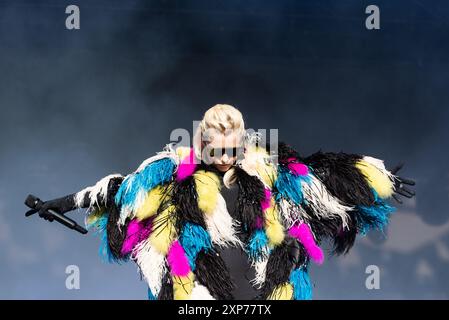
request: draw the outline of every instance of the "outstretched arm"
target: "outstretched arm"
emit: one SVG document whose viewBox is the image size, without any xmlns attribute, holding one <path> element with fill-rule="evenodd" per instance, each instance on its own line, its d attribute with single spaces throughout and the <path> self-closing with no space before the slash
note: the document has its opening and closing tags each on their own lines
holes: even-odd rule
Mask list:
<svg viewBox="0 0 449 320">
<path fill-rule="evenodd" d="M 304 158 L 304 163 L 309 166 L 317 177 L 323 182 L 330 192 L 344 202 L 350 205 L 373 205 L 376 195 L 382 199 L 386 199 L 392 197 L 401 203 L 399 196 L 403 196 L 410 198 L 415 195 L 413 191 L 408 189 L 405 185 L 415 185 L 412 180 L 402 178 L 396 175 L 402 165 L 401 165 L 390 171 L 386 169 L 382 160 L 371 157 L 354 154 L 338 153 L 326 153 L 318 152 L 308 157 Z"/>
<path fill-rule="evenodd" d="M 352 247 L 357 233 L 363 234 L 373 229 L 383 229 L 388 222 L 389 216 L 394 209 L 385 200 L 392 197 L 400 201 L 399 196 L 414 197 L 414 192 L 405 185 L 414 185 L 413 181 L 396 176 L 399 167 L 391 171 L 387 170 L 381 160 L 370 157 L 355 154 L 318 152 L 306 158 L 301 157 L 294 149 L 284 143 L 280 143 L 278 158 L 278 174 L 275 185 L 281 215 L 287 230 L 303 222 L 308 225 L 318 244 L 325 238 L 330 238 L 334 243 L 336 253 L 345 253 Z"/>
<path fill-rule="evenodd" d="M 272 251 L 268 253 L 268 257 L 255 262 L 257 274 L 255 282 L 262 286 L 261 298 L 276 299 L 310 299 L 312 295 L 312 287 L 308 273 L 309 261 L 321 264 L 324 260 L 324 254 L 319 246 L 324 239 L 333 241 L 335 254 L 346 253 L 353 245 L 358 233 L 364 234 L 372 229 L 381 229 L 387 224 L 389 216 L 393 209 L 385 200 L 392 197 L 400 201 L 399 196 L 414 197 L 414 192 L 405 185 L 413 185 L 414 181 L 397 176 L 398 169 L 388 171 L 381 160 L 355 154 L 319 152 L 303 159 L 294 149 L 284 143 L 279 143 L 276 175 L 272 175 L 273 185 L 267 184 L 276 202 L 275 206 L 264 213 L 271 213 L 274 209 L 278 213 L 273 217 L 281 220 L 284 233 Z M 266 235 L 269 240 L 279 233 L 272 232 L 276 224 L 272 216 L 270 223 L 266 225 Z M 287 270 L 282 273 L 278 270 Z"/>
<path fill-rule="evenodd" d="M 76 193 L 67 195 L 63 197 L 47 201 L 43 205 L 39 211 L 39 215 L 47 220 L 52 220 L 52 216 L 48 214 L 48 210 L 54 210 L 61 214 L 80 208 L 111 208 L 114 203 L 114 198 L 124 178 L 124 177 L 118 174 L 114 174 L 105 177 L 100 180 L 93 186 L 88 187 Z"/>
<path fill-rule="evenodd" d="M 329 237 L 333 240 L 336 253 L 345 253 L 352 247 L 357 233 L 364 234 L 373 229 L 382 230 L 388 222 L 390 213 L 395 209 L 385 201 L 391 197 L 402 203 L 399 196 L 410 198 L 416 194 L 405 185 L 415 185 L 412 180 L 399 177 L 397 173 L 401 166 L 390 171 L 386 169 L 382 160 L 371 157 L 354 154 L 317 152 L 306 158 L 297 157 L 289 160 L 296 162 L 300 162 L 307 166 L 309 172 L 302 186 L 305 199 L 301 206 L 309 217 L 308 222 L 315 235 L 318 239 Z M 319 213 L 324 211 L 321 207 L 329 209 L 327 216 Z"/>
</svg>

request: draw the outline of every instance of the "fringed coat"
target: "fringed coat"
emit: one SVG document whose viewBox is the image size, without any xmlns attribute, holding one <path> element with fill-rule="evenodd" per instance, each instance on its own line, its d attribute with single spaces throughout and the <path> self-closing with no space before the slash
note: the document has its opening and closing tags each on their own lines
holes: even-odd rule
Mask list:
<svg viewBox="0 0 449 320">
<path fill-rule="evenodd" d="M 393 208 L 384 201 L 394 193 L 396 177 L 386 169 L 382 161 L 371 157 L 341 153 L 316 153 L 304 159 L 289 146 L 281 143 L 276 161 L 263 147 L 247 146 L 243 159 L 239 160 L 232 171 L 239 190 L 235 212 L 229 213 L 220 190 L 223 186 L 217 174 L 207 166 L 193 163 L 194 155 L 193 149 L 167 146 L 163 151 L 143 162 L 136 171 L 126 176 L 118 175 L 107 176 L 94 185 L 76 193 L 77 207 L 89 207 L 85 224 L 99 233 L 102 239 L 101 252 L 108 261 L 134 260 L 148 285 L 149 299 L 232 299 L 233 284 L 218 247 L 237 246 L 243 249 L 255 270 L 255 276 L 251 283 L 261 289 L 258 299 L 309 299 L 313 296 L 308 271 L 310 262 L 321 264 L 325 258 L 320 245 L 327 238 L 333 243 L 333 251 L 338 254 L 345 253 L 352 247 L 358 233 L 364 234 L 372 229 L 383 229 Z"/>
</svg>

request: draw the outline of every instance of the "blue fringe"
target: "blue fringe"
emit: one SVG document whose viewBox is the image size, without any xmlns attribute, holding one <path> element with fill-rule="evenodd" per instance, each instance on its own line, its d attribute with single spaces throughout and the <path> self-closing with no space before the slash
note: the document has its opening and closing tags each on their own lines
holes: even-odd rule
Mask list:
<svg viewBox="0 0 449 320">
<path fill-rule="evenodd" d="M 312 287 L 309 275 L 307 269 L 303 267 L 304 268 L 299 268 L 293 271 L 290 275 L 290 282 L 293 287 L 293 300 L 312 300 Z"/>
<path fill-rule="evenodd" d="M 149 287 L 148 290 L 148 300 L 157 300 L 157 298 L 152 292 Z"/>
<path fill-rule="evenodd" d="M 279 165 L 277 179 L 275 183 L 275 186 L 278 191 L 276 196 L 276 200 L 279 201 L 282 197 L 289 199 L 295 203 L 296 205 L 300 205 L 304 200 L 301 183 L 303 181 L 310 183 L 310 176 L 296 176 L 287 169 Z"/>
<path fill-rule="evenodd" d="M 133 181 L 134 180 L 136 176 L 132 174 L 126 177 L 122 182 L 115 196 L 115 203 L 118 205 L 124 205 L 130 203 L 132 203 L 132 201 L 135 197 L 137 193 L 137 190 L 132 190 L 134 186 Z"/>
<path fill-rule="evenodd" d="M 266 234 L 264 230 L 263 229 L 259 229 L 255 231 L 254 232 L 249 240 L 246 248 L 247 254 L 252 261 L 259 261 L 264 258 L 266 254 L 264 251 L 265 248 L 268 243 L 268 239 Z"/>
<path fill-rule="evenodd" d="M 387 224 L 388 224 L 390 215 L 395 211 L 395 208 L 386 203 L 383 199 L 380 198 L 376 192 L 372 190 L 375 200 L 375 204 L 372 206 L 359 206 L 358 208 L 356 221 L 357 220 L 359 231 L 362 235 L 366 235 L 367 232 L 371 230 L 378 230 L 383 231 Z"/>
<path fill-rule="evenodd" d="M 91 224 L 87 226 L 89 230 L 93 230 L 100 238 L 100 244 L 99 248 L 98 253 L 102 261 L 111 263 L 115 262 L 119 262 L 113 255 L 110 249 L 108 241 L 107 232 L 107 225 L 108 221 L 109 213 L 104 213 L 101 217 L 96 220 Z"/>
<path fill-rule="evenodd" d="M 187 222 L 183 227 L 181 234 L 179 238 L 179 242 L 184 249 L 189 260 L 192 271 L 194 271 L 196 267 L 196 258 L 199 252 L 204 249 L 208 250 L 212 248 L 212 242 L 210 236 L 206 230 L 200 226 L 193 223 Z"/>
<path fill-rule="evenodd" d="M 128 206 L 132 206 L 135 202 L 136 197 L 140 190 L 149 191 L 155 187 L 155 186 L 163 184 L 171 180 L 175 166 L 174 162 L 169 158 L 164 158 L 153 162 L 148 165 L 140 172 L 127 176 L 122 183 L 115 197 L 115 201 L 117 205 Z"/>
</svg>

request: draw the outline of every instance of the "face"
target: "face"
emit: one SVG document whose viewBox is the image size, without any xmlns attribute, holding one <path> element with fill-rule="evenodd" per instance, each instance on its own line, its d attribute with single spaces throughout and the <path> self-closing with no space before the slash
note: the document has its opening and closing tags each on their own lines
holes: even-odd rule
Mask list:
<svg viewBox="0 0 449 320">
<path fill-rule="evenodd" d="M 215 132 L 209 136 L 209 142 L 205 143 L 203 148 L 203 152 L 208 158 L 208 163 L 210 163 L 221 172 L 225 172 L 229 170 L 235 163 L 237 159 L 237 155 L 240 151 L 240 140 L 237 134 L 233 132 L 225 134 L 219 132 Z"/>
</svg>

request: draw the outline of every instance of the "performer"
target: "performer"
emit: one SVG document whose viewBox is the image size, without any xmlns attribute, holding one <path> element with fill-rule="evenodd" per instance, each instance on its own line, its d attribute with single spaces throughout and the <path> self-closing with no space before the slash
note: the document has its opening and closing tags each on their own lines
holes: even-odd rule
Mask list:
<svg viewBox="0 0 449 320">
<path fill-rule="evenodd" d="M 50 209 L 62 214 L 78 208 L 88 208 L 86 226 L 100 233 L 102 238 L 101 252 L 108 261 L 134 260 L 148 285 L 149 299 L 312 299 L 312 289 L 308 271 L 311 262 L 321 264 L 325 260 L 320 244 L 326 239 L 330 239 L 336 254 L 346 253 L 353 245 L 357 234 L 364 234 L 373 229 L 381 230 L 387 225 L 390 214 L 395 209 L 385 201 L 391 197 L 400 202 L 399 195 L 409 198 L 415 194 L 404 185 L 414 185 L 413 181 L 396 176 L 398 168 L 389 172 L 380 159 L 355 154 L 318 152 L 307 157 L 302 156 L 286 143 L 279 143 L 278 150 L 270 150 L 259 145 L 259 137 L 254 134 L 246 134 L 242 113 L 232 106 L 219 104 L 209 109 L 204 116 L 195 135 L 192 148 L 167 145 L 164 150 L 143 162 L 136 171 L 125 176 L 114 174 L 103 178 L 94 185 L 74 194 L 45 202 L 39 212 L 40 217 L 51 220 Z"/>
</svg>

